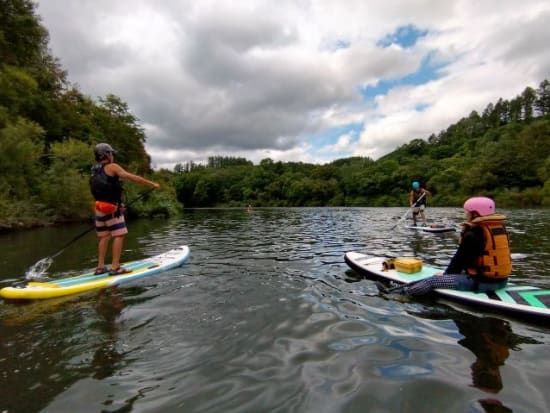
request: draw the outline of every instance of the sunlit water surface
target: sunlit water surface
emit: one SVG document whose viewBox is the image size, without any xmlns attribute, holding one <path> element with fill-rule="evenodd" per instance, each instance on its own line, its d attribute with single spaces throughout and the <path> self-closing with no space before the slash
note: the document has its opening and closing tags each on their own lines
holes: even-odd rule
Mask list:
<svg viewBox="0 0 550 413">
<path fill-rule="evenodd" d="M 134 259 L 155 254 L 185 243 L 191 247 L 190 259 L 183 267 L 112 290 L 22 305 L 0 302 L 0 412 L 380 412 L 546 412 L 550 403 L 547 380 L 550 363 L 550 327 L 428 299 L 402 303 L 379 298 L 374 282 L 360 278 L 344 264 L 343 253 L 353 250 L 380 256 L 419 256 L 427 263 L 445 266 L 457 245 L 457 233 L 427 234 L 393 227 L 405 210 L 401 208 L 299 208 L 295 209 L 217 210 L 192 210 L 175 220 L 144 220 L 131 222 L 123 258 Z M 550 210 L 500 211 L 509 214 L 516 280 L 547 287 L 550 281 L 546 265 L 550 251 Z M 0 235 L 0 287 L 21 281 L 30 265 L 58 251 L 86 226 L 67 226 Z M 47 274 L 51 278 L 67 276 L 75 271 L 95 266 L 95 239 L 92 231 L 57 256 Z M 459 226 L 463 212 L 452 208 L 429 208 L 430 219 Z"/>
</svg>

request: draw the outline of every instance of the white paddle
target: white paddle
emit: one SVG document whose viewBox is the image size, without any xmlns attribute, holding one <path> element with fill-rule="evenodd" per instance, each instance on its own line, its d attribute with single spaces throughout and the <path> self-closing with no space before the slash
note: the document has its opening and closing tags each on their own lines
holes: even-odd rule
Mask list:
<svg viewBox="0 0 550 413">
<path fill-rule="evenodd" d="M 406 210 L 405 214 L 399 219 L 399 221 L 390 229 L 392 230 L 403 221 L 408 214 L 410 210 L 411 210 L 417 206 L 417 205 L 420 201 L 426 194 L 426 192 L 423 192 L 421 196 L 417 199 L 413 205 L 413 206 Z"/>
</svg>

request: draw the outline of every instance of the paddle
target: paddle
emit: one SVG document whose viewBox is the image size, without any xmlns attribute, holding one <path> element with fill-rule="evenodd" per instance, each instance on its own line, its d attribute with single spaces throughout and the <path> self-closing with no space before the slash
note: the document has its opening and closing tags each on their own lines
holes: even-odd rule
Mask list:
<svg viewBox="0 0 550 413">
<path fill-rule="evenodd" d="M 68 242 L 58 251 L 54 254 L 50 256 L 44 258 L 38 261 L 26 271 L 26 278 L 34 278 L 42 274 L 50 267 L 53 262 L 53 259 L 59 255 L 69 246 L 84 236 L 95 228 L 95 224 L 72 239 Z M 151 188 L 144 192 L 125 205 L 126 207 L 131 205 L 148 194 L 156 188 Z"/>
<path fill-rule="evenodd" d="M 399 220 L 391 229 L 392 230 L 403 221 L 408 214 L 410 210 L 411 210 L 417 206 L 417 205 L 420 201 L 426 194 L 426 192 L 423 192 L 422 194 L 409 209 L 407 209 L 405 213 Z"/>
</svg>

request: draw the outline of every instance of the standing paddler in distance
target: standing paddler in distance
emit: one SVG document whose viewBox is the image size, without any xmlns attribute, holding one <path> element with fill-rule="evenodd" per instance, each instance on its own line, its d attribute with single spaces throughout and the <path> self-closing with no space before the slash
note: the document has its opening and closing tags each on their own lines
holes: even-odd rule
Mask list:
<svg viewBox="0 0 550 413">
<path fill-rule="evenodd" d="M 413 225 L 416 226 L 417 224 L 417 215 L 420 214 L 422 220 L 425 227 L 427 223 L 425 215 L 426 201 L 427 196 L 431 196 L 431 192 L 426 189 L 421 187 L 420 183 L 417 181 L 412 181 L 412 189 L 409 195 L 409 200 L 410 208 L 412 208 Z"/>
<path fill-rule="evenodd" d="M 470 198 L 464 203 L 465 219 L 458 248 L 444 272 L 411 284 L 395 287 L 388 289 L 378 286 L 384 293 L 395 292 L 409 296 L 416 296 L 426 294 L 437 288 L 477 292 L 489 292 L 504 288 L 512 269 L 512 263 L 508 235 L 505 225 L 506 216 L 495 213 L 495 203 L 491 198 L 480 196 Z"/>
<path fill-rule="evenodd" d="M 97 164 L 92 167 L 90 182 L 91 191 L 95 201 L 95 228 L 98 239 L 98 259 L 95 274 L 101 274 L 109 272 L 110 275 L 118 275 L 131 272 L 127 269 L 120 266 L 120 259 L 125 235 L 128 233 L 124 216 L 124 205 L 122 201 L 122 195 L 123 189 L 121 180 L 127 180 L 156 189 L 161 186 L 157 183 L 146 179 L 142 177 L 128 172 L 114 161 L 115 150 L 108 143 L 98 143 L 95 148 L 95 157 Z M 113 239 L 112 246 L 112 255 L 111 270 L 107 269 L 105 265 L 105 257 L 111 237 Z"/>
</svg>

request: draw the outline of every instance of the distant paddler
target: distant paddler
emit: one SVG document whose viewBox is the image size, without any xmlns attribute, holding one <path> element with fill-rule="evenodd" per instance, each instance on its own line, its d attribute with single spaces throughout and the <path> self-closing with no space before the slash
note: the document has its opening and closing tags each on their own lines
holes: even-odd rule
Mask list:
<svg viewBox="0 0 550 413">
<path fill-rule="evenodd" d="M 413 225 L 416 226 L 417 224 L 417 215 L 420 214 L 422 221 L 426 227 L 427 223 L 425 215 L 426 201 L 427 196 L 431 196 L 431 192 L 426 189 L 421 187 L 420 183 L 417 181 L 412 181 L 412 189 L 409 195 L 409 200 L 410 208 L 412 208 Z"/>
</svg>

